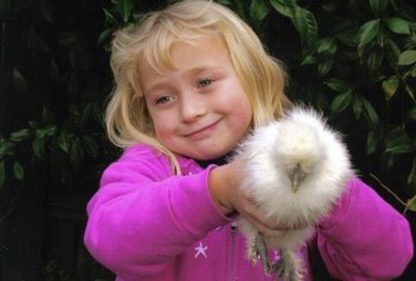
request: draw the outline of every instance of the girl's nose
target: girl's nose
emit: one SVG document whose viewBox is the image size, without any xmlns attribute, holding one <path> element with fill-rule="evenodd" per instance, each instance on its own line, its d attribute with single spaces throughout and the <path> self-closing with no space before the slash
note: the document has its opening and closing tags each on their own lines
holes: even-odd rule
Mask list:
<svg viewBox="0 0 416 281">
<path fill-rule="evenodd" d="M 184 122 L 191 122 L 199 118 L 205 114 L 206 114 L 208 107 L 207 101 L 204 97 L 204 95 L 195 91 L 190 91 L 186 94 L 182 95 L 181 108 L 181 114 Z"/>
</svg>

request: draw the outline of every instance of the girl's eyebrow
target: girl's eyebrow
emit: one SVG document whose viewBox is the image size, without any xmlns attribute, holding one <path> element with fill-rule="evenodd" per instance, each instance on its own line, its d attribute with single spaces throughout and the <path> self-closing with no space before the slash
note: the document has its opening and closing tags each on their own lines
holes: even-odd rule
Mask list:
<svg viewBox="0 0 416 281">
<path fill-rule="evenodd" d="M 205 66 L 200 66 L 184 71 L 181 75 L 189 76 L 198 75 L 200 74 L 208 71 L 217 73 L 217 72 L 221 71 L 222 72 L 227 71 L 221 66 L 217 66 L 207 65 Z M 144 94 L 159 90 L 165 88 L 169 87 L 171 84 L 170 82 L 162 78 L 161 81 L 158 81 L 151 85 L 148 89 L 144 89 Z"/>
<path fill-rule="evenodd" d="M 155 91 L 163 89 L 169 86 L 170 84 L 169 82 L 165 81 L 159 81 L 161 82 L 157 82 L 151 85 L 148 89 L 144 89 L 144 95 L 151 93 Z"/>
<path fill-rule="evenodd" d="M 191 75 L 189 76 L 196 75 L 204 74 L 206 73 L 208 75 L 216 74 L 220 72 L 225 72 L 226 70 L 222 65 L 220 66 L 205 65 L 207 66 L 198 67 L 191 69 L 190 70 L 185 72 L 185 75 Z"/>
</svg>

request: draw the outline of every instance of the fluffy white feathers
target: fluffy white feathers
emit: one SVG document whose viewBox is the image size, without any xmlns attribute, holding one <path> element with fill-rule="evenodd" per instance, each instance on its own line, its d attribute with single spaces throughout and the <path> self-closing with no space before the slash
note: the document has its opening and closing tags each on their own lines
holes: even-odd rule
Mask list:
<svg viewBox="0 0 416 281">
<path fill-rule="evenodd" d="M 328 213 L 333 205 L 340 196 L 348 180 L 353 174 L 351 167 L 348 153 L 338 134 L 329 128 L 322 116 L 310 109 L 296 107 L 282 118 L 256 130 L 241 144 L 237 157 L 244 157 L 245 161 L 244 180 L 242 191 L 256 202 L 259 208 L 266 216 L 275 220 L 290 228 L 299 225 L 308 225 L 308 227 L 296 230 L 284 231 L 272 236 L 262 235 L 267 247 L 291 251 L 306 241 L 313 232 L 313 227 L 324 215 Z M 246 234 L 252 248 L 255 243 L 256 239 L 259 234 L 252 224 L 242 217 L 239 222 L 242 232 Z M 253 248 L 249 249 L 249 255 L 253 260 Z M 298 279 L 288 277 L 288 281 Z M 259 254 L 257 249 L 255 255 Z"/>
</svg>

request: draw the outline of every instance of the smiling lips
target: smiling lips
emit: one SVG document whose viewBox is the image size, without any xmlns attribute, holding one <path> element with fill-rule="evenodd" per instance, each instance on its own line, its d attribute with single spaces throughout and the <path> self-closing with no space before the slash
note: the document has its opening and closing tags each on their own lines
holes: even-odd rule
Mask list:
<svg viewBox="0 0 416 281">
<path fill-rule="evenodd" d="M 217 124 L 222 120 L 220 119 L 208 125 L 184 135 L 186 137 L 194 139 L 198 139 L 203 138 L 209 135 L 217 126 Z"/>
</svg>

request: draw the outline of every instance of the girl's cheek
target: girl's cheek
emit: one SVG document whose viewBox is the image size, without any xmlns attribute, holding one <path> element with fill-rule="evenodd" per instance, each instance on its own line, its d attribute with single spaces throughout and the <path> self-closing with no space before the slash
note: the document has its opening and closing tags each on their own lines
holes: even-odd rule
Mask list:
<svg viewBox="0 0 416 281">
<path fill-rule="evenodd" d="M 156 122 L 154 119 L 154 125 L 156 136 L 156 137 L 160 139 L 166 137 L 164 136 L 168 135 L 171 130 L 170 131 L 170 127 L 168 119 L 158 119 Z"/>
</svg>

